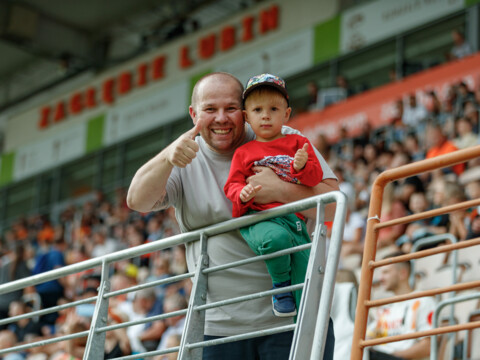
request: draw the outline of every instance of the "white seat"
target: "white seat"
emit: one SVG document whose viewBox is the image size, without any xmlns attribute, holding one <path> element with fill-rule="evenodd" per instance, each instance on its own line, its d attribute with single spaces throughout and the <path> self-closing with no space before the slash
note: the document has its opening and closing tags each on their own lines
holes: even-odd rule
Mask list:
<svg viewBox="0 0 480 360">
<path fill-rule="evenodd" d="M 352 341 L 353 337 L 354 323 L 354 315 L 357 297 L 357 290 L 354 284 L 350 282 L 335 283 L 334 294 L 332 304 L 331 315 L 334 325 L 335 339 L 334 360 L 341 360 L 350 359 Z"/>
</svg>

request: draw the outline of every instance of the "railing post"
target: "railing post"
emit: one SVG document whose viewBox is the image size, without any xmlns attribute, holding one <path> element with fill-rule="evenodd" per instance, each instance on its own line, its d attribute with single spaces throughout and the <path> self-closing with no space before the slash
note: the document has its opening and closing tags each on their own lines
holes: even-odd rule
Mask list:
<svg viewBox="0 0 480 360">
<path fill-rule="evenodd" d="M 320 202 L 317 208 L 317 217 L 309 261 L 305 278 L 303 291 L 299 308 L 299 312 L 293 340 L 289 358 L 291 360 L 301 360 L 310 359 L 311 352 L 313 341 L 313 336 L 301 336 L 301 335 L 314 333 L 323 282 L 325 270 L 325 253 L 327 228 L 324 223 L 324 213 L 325 207 L 324 203 Z"/>
<path fill-rule="evenodd" d="M 203 273 L 203 270 L 209 266 L 209 258 L 207 252 L 207 239 L 203 233 L 200 238 L 201 254 L 198 261 L 193 280 L 193 286 L 187 313 L 184 331 L 181 341 L 178 359 L 183 360 L 196 360 L 202 358 L 203 348 L 188 349 L 188 344 L 200 342 L 204 340 L 205 315 L 205 311 L 198 311 L 195 309 L 198 305 L 202 305 L 206 304 L 207 295 L 208 275 Z"/>
<path fill-rule="evenodd" d="M 108 312 L 108 299 L 104 295 L 110 291 L 109 270 L 109 266 L 104 260 L 102 263 L 102 268 L 101 281 L 94 313 L 93 317 L 83 358 L 83 360 L 104 360 L 105 342 L 106 333 L 104 332 L 97 333 L 97 329 L 107 326 Z"/>
</svg>

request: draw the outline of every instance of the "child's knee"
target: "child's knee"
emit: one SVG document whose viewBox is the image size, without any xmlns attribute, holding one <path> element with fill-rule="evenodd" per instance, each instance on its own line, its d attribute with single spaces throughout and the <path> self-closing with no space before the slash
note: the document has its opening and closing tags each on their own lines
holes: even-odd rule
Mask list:
<svg viewBox="0 0 480 360">
<path fill-rule="evenodd" d="M 282 250 L 292 247 L 292 242 L 290 234 L 283 230 L 269 230 L 263 234 L 263 239 L 262 243 L 263 253 L 271 253 Z"/>
</svg>

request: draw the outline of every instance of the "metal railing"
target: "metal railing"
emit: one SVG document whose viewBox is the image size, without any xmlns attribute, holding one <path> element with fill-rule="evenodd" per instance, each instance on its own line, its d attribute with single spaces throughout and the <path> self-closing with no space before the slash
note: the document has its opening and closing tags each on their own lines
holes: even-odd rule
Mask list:
<svg viewBox="0 0 480 360">
<path fill-rule="evenodd" d="M 0 356 L 7 353 L 88 336 L 84 355 L 84 359 L 95 360 L 103 359 L 105 336 L 106 332 L 139 324 L 147 323 L 179 315 L 186 315 L 185 327 L 180 346 L 167 349 L 120 357 L 116 359 L 132 359 L 145 358 L 173 352 L 179 352 L 178 358 L 183 360 L 200 359 L 203 347 L 271 334 L 294 330 L 294 336 L 290 356 L 291 360 L 320 360 L 324 351 L 334 287 L 336 270 L 338 265 L 346 213 L 346 196 L 337 190 L 254 214 L 231 220 L 193 231 L 88 260 L 16 281 L 0 285 L 0 295 L 101 266 L 101 283 L 96 296 L 6 319 L 0 320 L 0 325 L 16 322 L 21 319 L 32 318 L 87 303 L 95 302 L 95 309 L 89 330 L 20 345 L 7 349 L 0 350 Z M 305 210 L 317 206 L 316 224 L 312 243 L 266 255 L 243 259 L 232 263 L 209 267 L 207 248 L 208 237 L 220 234 L 275 217 Z M 280 289 L 266 291 L 206 304 L 207 278 L 210 273 L 303 250 L 311 248 L 310 256 L 304 283 Z M 205 310 L 211 308 L 294 290 L 303 289 L 303 292 L 296 324 L 285 326 L 207 341 L 203 341 Z M 197 268 L 192 272 L 111 292 L 109 279 L 110 265 L 118 261 L 128 259 L 194 241 L 200 241 L 202 251 L 197 263 Z M 130 321 L 107 326 L 108 308 L 108 300 L 112 297 L 171 282 L 182 280 L 193 277 L 193 285 L 188 308 L 135 321 Z M 336 206 L 328 254 L 326 259 L 326 227 L 324 223 L 325 205 L 336 202 Z"/>
<path fill-rule="evenodd" d="M 480 157 L 480 145 L 432 158 L 420 161 L 385 171 L 376 178 L 372 187 L 361 273 L 361 278 L 356 313 L 356 318 L 352 346 L 351 360 L 362 360 L 364 348 L 386 343 L 435 335 L 480 327 L 480 321 L 466 324 L 445 326 L 440 328 L 406 334 L 367 340 L 365 339 L 368 316 L 368 312 L 370 308 L 416 298 L 475 288 L 480 286 L 480 281 L 473 281 L 435 289 L 422 291 L 375 300 L 370 300 L 374 270 L 379 267 L 420 258 L 431 255 L 455 250 L 480 244 L 480 238 L 420 251 L 382 260 L 376 260 L 376 256 L 378 232 L 380 229 L 424 219 L 480 205 L 480 198 L 455 204 L 432 210 L 387 221 L 381 222 L 380 218 L 384 188 L 389 183 L 396 180 L 462 163 L 474 158 Z"/>
</svg>

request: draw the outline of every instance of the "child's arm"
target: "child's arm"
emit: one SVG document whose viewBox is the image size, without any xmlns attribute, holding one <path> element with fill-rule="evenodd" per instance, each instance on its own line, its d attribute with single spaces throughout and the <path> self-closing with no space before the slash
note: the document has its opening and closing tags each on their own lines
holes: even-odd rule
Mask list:
<svg viewBox="0 0 480 360">
<path fill-rule="evenodd" d="M 304 168 L 307 162 L 308 158 L 308 152 L 307 154 L 308 147 L 308 143 L 305 143 L 303 147 L 297 150 L 297 151 L 295 155 L 293 165 L 294 169 L 298 172 Z"/>
<path fill-rule="evenodd" d="M 246 166 L 242 160 L 241 149 L 237 149 L 233 157 L 231 164 L 229 175 L 224 187 L 225 196 L 232 202 L 232 217 L 238 217 L 243 215 L 251 205 L 256 192 L 260 190 L 261 186 L 251 187 L 256 189 L 254 193 L 249 195 L 250 191 L 244 191 L 247 186 L 246 177 L 247 179 L 249 173 Z M 242 197 L 244 195 L 250 196 L 249 200 L 243 200 Z"/>
<path fill-rule="evenodd" d="M 323 178 L 323 170 L 315 154 L 312 146 L 306 138 L 300 138 L 300 143 L 297 144 L 298 149 L 295 154 L 294 160 L 292 161 L 291 168 L 292 175 L 296 177 L 300 182 L 302 184 L 308 186 L 314 186 L 321 182 Z"/>
</svg>

